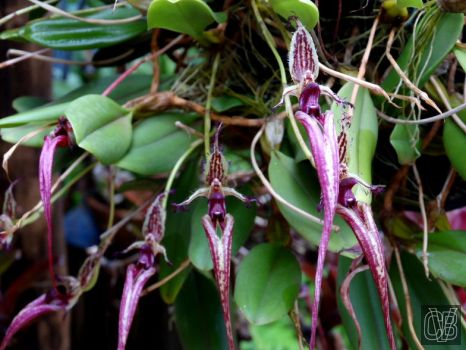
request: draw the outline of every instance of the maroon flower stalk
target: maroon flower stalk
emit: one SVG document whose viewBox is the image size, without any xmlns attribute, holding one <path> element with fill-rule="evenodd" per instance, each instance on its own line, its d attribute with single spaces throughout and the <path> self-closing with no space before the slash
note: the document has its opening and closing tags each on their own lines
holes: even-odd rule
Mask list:
<svg viewBox="0 0 466 350">
<path fill-rule="evenodd" d="M 218 141 L 220 126 L 217 130 L 213 144 L 213 149 L 208 161 L 208 166 L 204 177 L 206 186 L 199 189 L 195 192 L 186 200 L 179 204 L 175 204 L 175 208 L 185 208 L 195 199 L 199 197 L 206 197 L 208 200 L 208 213 L 202 218 L 202 223 L 208 242 L 214 268 L 214 274 L 220 297 L 230 350 L 235 350 L 230 314 L 229 293 L 230 267 L 234 218 L 229 214 L 227 214 L 225 199 L 226 196 L 234 196 L 248 205 L 256 200 L 246 197 L 232 188 L 223 186 L 227 181 L 227 163 L 219 147 Z M 222 232 L 222 238 L 218 237 L 216 231 L 218 225 Z"/>
<path fill-rule="evenodd" d="M 66 147 L 71 145 L 71 126 L 64 118 L 60 119 L 56 128 L 51 134 L 45 137 L 44 142 L 40 156 L 39 165 L 39 181 L 40 193 L 44 209 L 44 213 L 47 226 L 48 254 L 50 276 L 55 287 L 56 281 L 53 265 L 53 256 L 52 241 L 53 233 L 51 203 L 52 181 L 53 164 L 55 152 L 58 147 Z"/>
<path fill-rule="evenodd" d="M 156 255 L 160 253 L 166 258 L 166 253 L 164 247 L 159 244 L 164 236 L 166 212 L 162 204 L 162 200 L 165 195 L 164 193 L 156 197 L 154 201 L 147 211 L 142 231 L 144 236 L 144 241 L 134 242 L 126 251 L 136 248 L 139 248 L 139 257 L 137 262 L 128 266 L 126 274 L 126 278 L 120 306 L 119 323 L 119 327 L 118 350 L 125 350 L 127 339 L 140 297 L 143 289 L 148 280 L 155 274 L 156 270 L 154 266 Z"/>
<path fill-rule="evenodd" d="M 72 308 L 77 301 L 80 294 L 79 282 L 75 278 L 70 277 L 66 278 L 62 278 L 60 282 L 62 283 L 47 293 L 42 295 L 27 305 L 17 314 L 8 328 L 4 337 L 0 345 L 0 350 L 5 350 L 15 334 L 43 315 L 59 311 L 66 311 Z"/>
</svg>

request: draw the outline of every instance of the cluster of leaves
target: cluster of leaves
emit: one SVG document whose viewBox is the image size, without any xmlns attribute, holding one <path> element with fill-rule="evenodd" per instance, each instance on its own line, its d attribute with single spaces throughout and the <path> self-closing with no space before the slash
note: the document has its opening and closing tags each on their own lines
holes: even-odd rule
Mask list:
<svg viewBox="0 0 466 350">
<path fill-rule="evenodd" d="M 290 17 L 297 17 L 309 33 L 319 21 L 319 9 L 309 0 L 224 2 L 195 0 L 136 0 L 108 5 L 95 1 L 85 10 L 68 13 L 40 0 L 32 3 L 52 13 L 28 22 L 23 27 L 2 32 L 0 39 L 26 41 L 48 49 L 78 52 L 89 49 L 93 56 L 87 64 L 99 72 L 105 68 L 131 66 L 125 73 L 97 78 L 48 103 L 24 96 L 13 103 L 19 113 L 0 119 L 1 138 L 7 142 L 43 148 L 40 168 L 42 202 L 49 227 L 49 248 L 51 252 L 51 203 L 95 167 L 102 164 L 113 173 L 129 172 L 131 180 L 116 187 L 114 176 L 109 176 L 109 224 L 96 251 L 85 260 L 77 277 L 56 277 L 50 253 L 52 289 L 28 305 L 12 322 L 0 346 L 5 349 L 19 330 L 42 314 L 71 309 L 82 294 L 94 287 L 103 258 L 117 231 L 143 209 L 148 213 L 139 238 L 123 254 L 137 247 L 138 254 L 128 266 L 121 304 L 118 349 L 124 349 L 139 298 L 149 280 L 159 278 L 160 295 L 167 304 L 172 304 L 178 333 L 184 349 L 254 348 L 303 348 L 303 330 L 310 326 L 310 289 L 315 286 L 311 348 L 319 322 L 324 330 L 317 337 L 318 348 L 340 337 L 347 347 L 367 349 L 420 348 L 421 304 L 462 304 L 460 288 L 466 287 L 466 272 L 462 262 L 466 256 L 465 223 L 454 224 L 447 198 L 453 185 L 460 189 L 466 177 L 465 109 L 428 122 L 440 103 L 447 111 L 462 104 L 458 96 L 464 72 L 451 63 L 454 59 L 466 70 L 466 52 L 460 43 L 464 14 L 442 12 L 435 2 L 401 1 L 368 2 L 369 19 L 342 19 L 333 8 L 320 7 L 330 24 L 321 21 L 314 39 L 317 46 L 303 63 L 290 61 L 289 73 L 283 63 L 293 48 Z M 300 112 L 320 119 L 320 107 L 332 121 L 331 130 L 342 137 L 337 140 L 346 173 L 359 180 L 348 193 L 365 211 L 354 210 L 370 228 L 361 234 L 340 200 L 330 205 L 329 187 L 341 185 L 338 179 L 332 184 L 326 177 L 332 167 L 320 158 L 326 148 L 314 143 L 320 132 L 310 130 Z M 16 232 L 39 218 L 41 205 L 17 218 L 8 194 L 3 215 L 2 247 L 12 249 Z M 336 101 L 303 100 L 306 71 L 312 63 L 312 83 L 320 70 L 350 81 L 329 82 L 338 93 L 321 84 L 320 91 Z M 55 164 L 70 179 L 65 188 L 52 196 L 53 157 L 56 147 L 63 147 L 77 162 Z M 438 193 L 422 192 L 431 155 L 452 165 L 443 172 L 448 183 L 431 185 Z M 343 21 L 365 30 L 374 21 L 375 30 L 356 36 L 345 30 L 336 41 L 323 30 Z M 136 213 L 113 225 L 116 189 L 124 195 L 124 205 L 137 207 Z M 319 294 L 332 299 L 339 316 L 327 323 L 318 313 Z M 285 90 L 284 109 L 275 109 L 290 75 L 297 86 L 299 100 L 290 99 Z M 208 197 L 182 212 L 166 210 L 168 204 L 199 196 Z M 381 240 L 375 247 L 366 241 L 380 239 L 373 218 L 366 222 L 372 201 L 376 219 L 387 245 L 384 267 Z M 147 197 L 162 193 L 150 206 L 126 194 L 136 187 Z M 224 122 L 220 141 L 227 145 L 220 151 L 217 132 L 212 151 L 209 147 L 215 121 Z M 388 187 L 386 193 L 373 199 L 369 189 L 373 178 Z M 389 54 L 393 37 L 399 45 L 392 50 L 397 63 L 373 57 Z M 310 253 L 320 246 L 316 275 Z M 199 189 L 201 162 L 206 169 L 205 186 Z M 363 253 L 373 274 L 358 267 Z M 237 199 L 250 203 L 249 196 L 257 198 L 257 206 L 246 206 Z M 326 276 L 322 276 L 326 250 L 329 256 Z M 466 194 L 458 190 L 454 200 L 460 204 Z M 229 301 L 230 278 L 233 282 L 234 302 Z M 351 119 L 341 104 L 351 102 Z M 377 266 L 383 270 L 383 284 L 376 277 Z M 356 78 L 341 64 L 355 66 Z M 393 287 L 388 299 L 386 273 Z M 381 86 L 364 82 L 366 67 L 371 71 L 365 77 Z M 292 68 L 300 65 L 308 67 L 298 74 Z M 307 131 L 296 123 L 294 109 Z M 311 152 L 303 140 L 310 136 Z M 276 329 L 284 337 L 270 337 Z M 450 62 L 448 74 L 440 68 Z M 352 12 L 339 1 L 340 10 Z M 254 140 L 249 131 L 259 128 Z M 245 197 L 229 185 L 239 186 Z M 321 197 L 325 216 L 319 213 Z M 226 178 L 226 158 L 231 176 Z M 71 167 L 83 167 L 76 175 Z M 380 145 L 389 140 L 393 148 Z M 260 137 L 261 151 L 255 150 Z M 41 59 L 40 53 L 27 56 Z M 157 260 L 160 252 L 167 258 Z M 261 169 L 267 169 L 269 181 Z"/>
</svg>

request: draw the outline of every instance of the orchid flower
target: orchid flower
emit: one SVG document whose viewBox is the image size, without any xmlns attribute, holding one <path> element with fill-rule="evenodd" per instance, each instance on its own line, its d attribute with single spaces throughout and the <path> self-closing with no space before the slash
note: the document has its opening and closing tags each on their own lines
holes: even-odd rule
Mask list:
<svg viewBox="0 0 466 350">
<path fill-rule="evenodd" d="M 158 195 L 147 211 L 142 231 L 144 236 L 144 241 L 139 241 L 132 244 L 126 251 L 134 249 L 139 249 L 139 258 L 135 264 L 130 264 L 127 269 L 124 288 L 120 306 L 119 323 L 119 327 L 118 350 L 123 350 L 125 349 L 128 336 L 138 303 L 143 289 L 148 280 L 155 274 L 156 270 L 154 266 L 156 255 L 161 253 L 167 261 L 165 248 L 159 244 L 164 236 L 166 214 L 162 202 L 165 193 Z"/>
<path fill-rule="evenodd" d="M 40 194 L 43 204 L 48 236 L 48 248 L 49 270 L 53 282 L 55 285 L 55 275 L 53 267 L 53 258 L 52 239 L 53 235 L 51 203 L 52 181 L 53 162 L 56 149 L 59 147 L 67 147 L 72 145 L 72 133 L 71 126 L 66 119 L 62 118 L 58 122 L 57 127 L 53 130 L 51 134 L 45 137 L 43 147 L 40 155 L 39 166 L 39 180 Z"/>
<path fill-rule="evenodd" d="M 59 279 L 57 286 L 47 293 L 42 295 L 27 305 L 17 314 L 8 328 L 0 345 L 0 350 L 5 350 L 10 343 L 14 335 L 38 318 L 42 316 L 53 312 L 70 310 L 76 303 L 81 293 L 79 282 L 76 278 L 70 277 L 64 277 Z"/>
<path fill-rule="evenodd" d="M 227 181 L 227 163 L 220 149 L 218 141 L 220 126 L 216 132 L 212 150 L 207 164 L 208 164 L 204 178 L 206 186 L 196 191 L 187 200 L 174 206 L 178 208 L 185 208 L 195 199 L 199 197 L 207 197 L 208 201 L 208 212 L 202 219 L 202 223 L 208 242 L 214 268 L 214 274 L 220 297 L 230 350 L 235 349 L 231 323 L 229 298 L 230 272 L 230 266 L 232 246 L 232 239 L 234 220 L 233 216 L 227 213 L 225 198 L 227 196 L 233 196 L 250 205 L 255 200 L 243 195 L 232 188 L 224 186 Z M 221 239 L 217 234 L 217 226 L 221 228 L 222 234 Z"/>
<path fill-rule="evenodd" d="M 347 156 L 347 143 L 348 139 L 346 133 L 351 122 L 349 118 L 344 118 L 341 133 L 337 139 L 332 112 L 322 113 L 319 103 L 320 94 L 325 94 L 329 96 L 337 103 L 346 106 L 351 104 L 342 100 L 327 87 L 323 87 L 315 82 L 318 75 L 318 60 L 314 44 L 310 35 L 300 22 L 296 21 L 297 29 L 293 35 L 289 55 L 290 73 L 295 85 L 285 89 L 283 94 L 293 94 L 299 98 L 299 109 L 296 115 L 297 120 L 303 124 L 310 140 L 311 151 L 313 155 L 322 193 L 321 205 L 324 210 L 324 223 L 319 248 L 315 282 L 315 293 L 312 308 L 312 317 L 310 349 L 314 349 L 316 342 L 316 333 L 324 260 L 330 237 L 332 223 L 336 212 L 350 225 L 358 240 L 373 275 L 382 304 L 386 329 L 391 348 L 396 349 L 390 319 L 388 292 L 388 279 L 384 259 L 382 242 L 375 224 L 370 206 L 365 203 L 359 203 L 352 191 L 352 187 L 358 183 L 364 185 L 373 191 L 378 191 L 381 187 L 368 185 L 355 177 L 348 177 Z"/>
</svg>

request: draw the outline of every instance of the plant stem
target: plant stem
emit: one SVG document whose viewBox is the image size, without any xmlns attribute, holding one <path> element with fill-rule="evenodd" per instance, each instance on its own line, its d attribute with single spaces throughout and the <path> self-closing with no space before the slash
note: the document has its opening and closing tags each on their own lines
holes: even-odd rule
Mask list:
<svg viewBox="0 0 466 350">
<path fill-rule="evenodd" d="M 216 77 L 218 69 L 220 59 L 220 55 L 221 54 L 217 53 L 214 60 L 212 68 L 211 76 L 209 84 L 207 96 L 206 107 L 204 115 L 204 136 L 205 156 L 208 160 L 210 153 L 210 140 L 211 118 L 211 112 L 212 96 L 215 85 Z"/>
<path fill-rule="evenodd" d="M 166 277 L 154 284 L 148 287 L 142 292 L 141 296 L 144 296 L 157 289 L 167 283 L 190 266 L 190 262 L 187 258 L 186 260 L 182 262 L 178 268 L 170 274 L 166 276 Z"/>
</svg>

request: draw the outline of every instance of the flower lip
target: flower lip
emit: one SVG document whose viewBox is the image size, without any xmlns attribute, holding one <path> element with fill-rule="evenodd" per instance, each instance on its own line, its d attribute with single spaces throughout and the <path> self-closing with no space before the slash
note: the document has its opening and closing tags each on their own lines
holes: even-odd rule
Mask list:
<svg viewBox="0 0 466 350">
<path fill-rule="evenodd" d="M 311 82 L 304 87 L 301 94 L 299 98 L 299 110 L 311 116 L 315 117 L 320 118 L 321 114 L 321 108 L 320 110 L 319 100 L 321 93 L 319 85 L 315 82 Z"/>
</svg>

